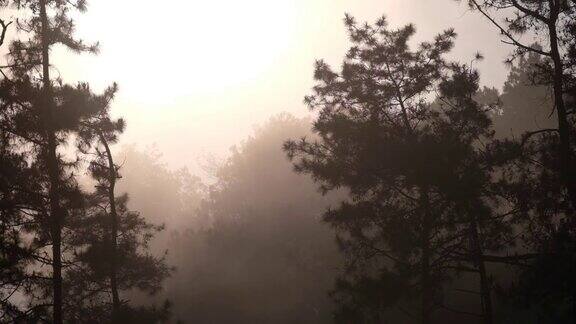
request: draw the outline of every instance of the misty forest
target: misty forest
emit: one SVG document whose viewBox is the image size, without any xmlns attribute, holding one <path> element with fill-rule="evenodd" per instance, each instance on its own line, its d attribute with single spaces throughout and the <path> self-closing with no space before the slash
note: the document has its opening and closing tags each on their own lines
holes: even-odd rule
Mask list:
<svg viewBox="0 0 576 324">
<path fill-rule="evenodd" d="M 454 323 L 576 323 L 576 0 L 327 0 L 166 1 L 0 0 L 0 323 Z"/>
</svg>

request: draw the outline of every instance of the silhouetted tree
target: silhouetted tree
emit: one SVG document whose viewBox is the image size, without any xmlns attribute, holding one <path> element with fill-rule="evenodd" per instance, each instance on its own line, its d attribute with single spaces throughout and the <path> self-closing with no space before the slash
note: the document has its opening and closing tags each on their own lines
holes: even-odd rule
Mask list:
<svg viewBox="0 0 576 324">
<path fill-rule="evenodd" d="M 64 226 L 66 215 L 65 207 L 67 198 L 63 197 L 67 192 L 75 196 L 73 187 L 66 188 L 65 164 L 58 154 L 58 146 L 66 139 L 66 130 L 74 127 L 66 123 L 79 116 L 74 114 L 66 116 L 62 113 L 79 112 L 84 107 L 78 107 L 79 102 L 73 102 L 74 96 L 82 93 L 81 89 L 59 86 L 55 88 L 50 76 L 50 48 L 55 44 L 61 44 L 75 51 L 95 51 L 95 47 L 87 46 L 73 38 L 74 24 L 68 13 L 73 8 L 82 11 L 85 7 L 85 1 L 17 0 L 14 1 L 1 1 L 3 6 L 12 5 L 28 14 L 18 21 L 19 30 L 29 35 L 26 41 L 14 41 L 10 48 L 10 64 L 12 77 L 23 80 L 14 84 L 26 87 L 26 98 L 17 98 L 13 104 L 25 103 L 24 108 L 34 115 L 32 120 L 37 124 L 28 125 L 36 138 L 37 150 L 36 161 L 47 173 L 45 186 L 49 203 L 49 221 L 44 222 L 49 233 L 51 249 L 52 281 L 52 322 L 63 323 L 62 274 L 62 230 Z M 42 71 L 39 81 L 35 68 L 40 67 Z"/>
<path fill-rule="evenodd" d="M 108 108 L 116 90 L 115 84 L 107 90 L 99 99 L 105 108 L 80 123 L 77 138 L 79 151 L 95 157 L 90 161 L 89 171 L 96 182 L 96 191 L 89 196 L 86 208 L 70 222 L 72 229 L 69 242 L 75 249 L 75 255 L 77 262 L 67 275 L 69 291 L 66 297 L 73 301 L 69 316 L 79 322 L 89 321 L 103 323 L 156 323 L 167 318 L 169 305 L 165 303 L 161 308 L 149 307 L 134 307 L 125 300 L 121 300 L 120 292 L 135 289 L 154 294 L 161 288 L 161 283 L 170 274 L 170 268 L 166 265 L 164 257 L 155 257 L 148 251 L 150 240 L 164 227 L 151 225 L 143 217 L 127 208 L 127 194 L 117 197 L 115 190 L 120 167 L 115 164 L 110 145 L 118 141 L 118 136 L 124 129 L 123 119 L 114 120 L 110 118 Z"/>
<path fill-rule="evenodd" d="M 338 208 L 327 212 L 324 219 L 339 232 L 339 244 L 346 258 L 348 268 L 344 278 L 339 281 L 333 296 L 341 307 L 336 319 L 342 322 L 358 321 L 380 323 L 387 316 L 385 308 L 411 306 L 416 297 L 420 298 L 420 322 L 430 324 L 435 308 L 450 308 L 442 298 L 443 286 L 453 275 L 463 271 L 472 271 L 480 274 L 483 314 L 486 323 L 492 323 L 490 289 L 484 262 L 484 249 L 499 249 L 507 224 L 490 221 L 498 216 L 493 214 L 491 197 L 486 197 L 490 185 L 490 169 L 478 144 L 492 136 L 489 107 L 478 103 L 474 99 L 478 91 L 478 74 L 467 67 L 447 63 L 442 56 L 452 48 L 454 32 L 449 30 L 437 36 L 433 42 L 423 43 L 414 51 L 407 45 L 414 32 L 412 24 L 397 30 L 389 30 L 383 17 L 374 25 L 359 26 L 348 15 L 345 20 L 353 44 L 343 64 L 341 73 L 334 72 L 321 60 L 316 65 L 314 94 L 306 98 L 306 102 L 319 113 L 313 127 L 318 141 L 303 140 L 286 142 L 285 148 L 297 171 L 311 174 L 325 192 L 343 187 L 350 191 L 351 199 Z M 438 94 L 437 100 L 431 100 L 435 90 Z"/>
<path fill-rule="evenodd" d="M 567 199 L 571 202 L 572 208 L 576 208 L 576 181 L 575 172 L 572 161 L 573 155 L 572 112 L 566 103 L 566 95 L 574 86 L 574 73 L 576 69 L 576 63 L 573 59 L 576 43 L 575 31 L 576 11 L 576 6 L 572 1 L 564 0 L 547 0 L 543 1 L 523 0 L 469 0 L 470 6 L 477 10 L 499 29 L 504 38 L 503 42 L 513 45 L 515 50 L 508 61 L 512 61 L 516 58 L 530 54 L 539 56 L 542 64 L 534 65 L 534 80 L 536 84 L 551 86 L 553 94 L 553 101 L 557 122 L 557 128 L 541 129 L 525 134 L 526 138 L 546 132 L 558 137 L 557 150 L 559 164 L 558 169 L 561 175 L 560 179 L 567 192 Z M 519 36 L 529 34 L 536 38 L 534 44 L 523 43 Z M 497 22 L 496 13 L 506 16 L 503 23 Z"/>
<path fill-rule="evenodd" d="M 34 212 L 41 205 L 42 197 L 37 193 L 41 192 L 38 180 L 42 177 L 26 163 L 26 155 L 15 147 L 14 141 L 18 141 L 6 129 L 4 116 L 0 117 L 2 143 L 0 147 L 0 168 L 2 172 L 0 179 L 0 322 L 10 322 L 26 316 L 27 311 L 33 312 L 32 309 L 22 310 L 15 302 L 14 298 L 25 289 L 30 289 L 32 274 L 27 269 L 33 262 L 33 254 L 37 244 L 26 239 L 26 236 L 37 220 L 30 218 L 29 214 Z"/>
<path fill-rule="evenodd" d="M 574 235 L 576 196 L 576 181 L 574 163 L 574 129 L 573 108 L 570 94 L 574 88 L 576 29 L 576 3 L 568 0 L 548 0 L 542 1 L 520 0 L 493 0 L 489 1 L 469 0 L 470 6 L 478 11 L 499 29 L 505 43 L 512 45 L 514 50 L 508 61 L 512 63 L 519 58 L 525 72 L 518 74 L 519 79 L 528 77 L 534 89 L 548 87 L 552 98 L 551 103 L 544 101 L 518 101 L 523 104 L 509 123 L 518 122 L 523 133 L 519 139 L 504 140 L 497 144 L 498 150 L 508 156 L 508 161 L 501 173 L 506 179 L 509 195 L 514 197 L 515 204 L 526 211 L 520 225 L 523 232 L 521 241 L 535 260 L 522 267 L 506 295 L 508 300 L 517 300 L 516 306 L 528 305 L 530 312 L 541 321 L 564 322 L 576 319 L 576 284 L 570 274 L 576 269 Z M 531 127 L 522 129 L 524 117 L 539 109 L 539 117 Z M 521 35 L 527 35 L 535 41 L 531 44 L 522 42 Z M 542 116 L 553 116 L 554 123 L 550 127 L 550 120 Z M 497 20 L 498 15 L 505 18 L 502 23 Z M 512 82 L 506 86 L 514 85 L 519 91 L 523 90 Z"/>
<path fill-rule="evenodd" d="M 133 305 L 128 298 L 122 298 L 121 293 L 137 290 L 154 295 L 161 289 L 163 280 L 170 274 L 171 270 L 165 263 L 165 257 L 157 257 L 148 251 L 150 242 L 156 233 L 162 230 L 162 226 L 156 226 L 147 222 L 136 212 L 131 211 L 126 207 L 128 195 L 115 196 L 116 228 L 114 228 L 111 205 L 108 196 L 107 184 L 100 183 L 97 190 L 91 197 L 91 207 L 83 217 L 77 217 L 78 229 L 74 231 L 71 239 L 74 245 L 82 248 L 77 250 L 75 267 L 67 272 L 67 297 L 71 302 L 69 317 L 77 322 L 116 323 L 158 323 L 168 319 L 170 305 L 167 301 L 161 307 Z M 114 240 L 114 230 L 116 230 L 116 240 Z"/>
<path fill-rule="evenodd" d="M 33 172 L 26 163 L 25 155 L 17 149 L 17 137 L 11 131 L 13 127 L 10 122 L 10 117 L 5 106 L 0 107 L 0 169 L 2 173 L 0 177 L 0 321 L 7 322 L 22 315 L 21 311 L 13 302 L 12 298 L 21 287 L 27 283 L 25 267 L 31 262 L 31 252 L 25 243 L 22 233 L 26 224 L 24 213 L 32 204 L 27 201 L 37 201 L 32 193 L 36 190 L 27 180 L 33 178 Z M 0 19 L 2 30 L 0 37 L 0 45 L 4 44 L 6 33 L 10 24 Z M 0 91 L 5 91 L 5 78 L 0 85 Z"/>
<path fill-rule="evenodd" d="M 87 45 L 74 38 L 74 23 L 70 16 L 72 10 L 83 11 L 87 8 L 85 1 L 26 0 L 0 1 L 2 7 L 12 6 L 21 12 L 17 26 L 24 39 L 12 41 L 8 57 L 10 72 L 4 74 L 2 99 L 7 128 L 18 138 L 19 149 L 27 153 L 26 164 L 40 176 L 26 181 L 37 181 L 36 193 L 40 198 L 34 208 L 29 208 L 27 214 L 31 221 L 28 229 L 34 244 L 33 258 L 36 262 L 50 264 L 52 271 L 41 276 L 30 274 L 35 279 L 35 288 L 24 290 L 32 303 L 31 307 L 37 309 L 52 307 L 51 323 L 60 323 L 64 322 L 63 311 L 67 306 L 63 296 L 63 270 L 71 263 L 65 259 L 70 250 L 65 243 L 68 219 L 82 212 L 85 202 L 84 195 L 77 184 L 74 172 L 79 165 L 77 160 L 64 158 L 60 147 L 80 131 L 82 121 L 97 115 L 108 106 L 101 101 L 104 96 L 94 95 L 85 83 L 74 87 L 63 84 L 60 80 L 55 81 L 50 78 L 50 50 L 56 43 L 78 52 L 96 52 L 97 46 Z M 29 269 L 35 269 L 38 265 L 32 265 Z"/>
</svg>

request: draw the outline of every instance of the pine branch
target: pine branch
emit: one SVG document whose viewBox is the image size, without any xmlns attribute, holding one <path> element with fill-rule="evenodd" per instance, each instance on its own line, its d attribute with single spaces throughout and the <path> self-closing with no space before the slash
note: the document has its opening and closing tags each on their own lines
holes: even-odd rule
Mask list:
<svg viewBox="0 0 576 324">
<path fill-rule="evenodd" d="M 494 18 L 489 15 L 481 6 L 476 0 L 470 0 L 475 6 L 477 10 L 491 22 L 495 26 L 499 29 L 501 33 L 507 37 L 509 41 L 502 40 L 503 43 L 516 46 L 528 51 L 532 52 L 537 53 L 544 56 L 551 57 L 551 53 L 529 46 L 520 43 L 517 39 L 513 37 L 511 33 L 509 32 L 497 22 L 496 22 Z"/>
</svg>

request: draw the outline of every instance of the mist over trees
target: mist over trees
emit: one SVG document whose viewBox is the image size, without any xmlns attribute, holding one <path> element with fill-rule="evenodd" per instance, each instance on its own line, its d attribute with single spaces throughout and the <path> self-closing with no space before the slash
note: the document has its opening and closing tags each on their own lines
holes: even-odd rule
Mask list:
<svg viewBox="0 0 576 324">
<path fill-rule="evenodd" d="M 175 264 L 181 270 L 168 282 L 167 293 L 171 299 L 192 301 L 186 305 L 175 305 L 175 315 L 193 322 L 250 323 L 329 323 L 331 307 L 326 292 L 330 288 L 340 265 L 340 258 L 334 245 L 332 232 L 320 223 L 321 212 L 337 197 L 324 197 L 318 193 L 311 180 L 296 175 L 281 151 L 283 141 L 288 137 L 309 135 L 309 121 L 285 114 L 274 117 L 257 129 L 253 135 L 233 150 L 230 157 L 215 171 L 216 182 L 210 187 L 205 200 L 198 208 L 198 215 L 203 223 L 201 227 L 191 229 L 172 238 L 168 244 Z"/>
<path fill-rule="evenodd" d="M 193 226 L 191 222 L 196 218 L 196 210 L 204 196 L 207 184 L 203 184 L 200 178 L 191 174 L 187 169 L 171 170 L 163 161 L 161 153 L 155 147 L 141 148 L 134 145 L 127 145 L 121 147 L 114 155 L 115 159 L 122 167 L 122 179 L 118 183 L 118 191 L 129 193 L 130 199 L 128 205 L 137 210 L 141 211 L 149 221 L 167 226 L 166 232 L 159 235 L 167 235 L 172 230 Z"/>
<path fill-rule="evenodd" d="M 374 26 L 357 24 L 352 17 L 346 16 L 346 22 L 353 44 L 339 73 L 333 72 L 322 60 L 317 63 L 315 77 L 318 81 L 313 94 L 305 99 L 311 108 L 319 110 L 319 117 L 313 124 L 320 141 L 289 141 L 284 145 L 288 155 L 295 163 L 297 171 L 312 174 L 326 192 L 343 186 L 350 189 L 350 199 L 325 214 L 325 220 L 337 230 L 339 245 L 347 260 L 347 272 L 338 282 L 334 296 L 340 308 L 335 319 L 340 322 L 382 322 L 386 316 L 382 311 L 392 305 L 407 303 L 403 308 L 413 307 L 414 299 L 419 297 L 422 322 L 430 324 L 435 308 L 446 307 L 442 299 L 442 284 L 461 271 L 474 271 L 479 273 L 484 317 L 492 317 L 491 303 L 484 260 L 480 257 L 488 250 L 496 250 L 507 228 L 504 224 L 489 220 L 494 217 L 482 192 L 491 185 L 483 152 L 478 152 L 475 147 L 476 141 L 491 140 L 490 121 L 486 108 L 472 100 L 478 90 L 478 74 L 467 66 L 447 62 L 443 57 L 452 47 L 455 35 L 452 29 L 438 35 L 433 42 L 420 44 L 417 50 L 410 51 L 408 43 L 415 30 L 411 25 L 395 30 L 388 29 L 385 17 L 378 20 Z M 426 99 L 435 87 L 439 90 L 435 102 Z M 373 300 L 381 292 L 395 292 Z"/>
<path fill-rule="evenodd" d="M 0 20 L 0 46 L 6 50 L 0 81 L 0 323 L 465 323 L 574 323 L 576 319 L 576 189 L 574 112 L 576 108 L 576 2 L 572 0 L 467 0 L 468 7 L 494 29 L 494 37 L 510 47 L 503 89 L 482 82 L 482 72 L 475 67 L 484 56 L 450 57 L 459 31 L 450 28 L 425 41 L 414 41 L 418 25 L 390 26 L 386 17 L 363 24 L 360 17 L 344 16 L 350 46 L 337 67 L 319 59 L 314 66 L 313 87 L 303 100 L 310 109 L 310 117 L 296 117 L 288 113 L 273 116 L 231 150 L 226 158 L 204 162 L 209 176 L 168 167 L 158 149 L 119 144 L 128 122 L 110 113 L 119 87 L 114 83 L 97 94 L 87 81 L 68 85 L 51 63 L 53 48 L 68 48 L 71 54 L 98 53 L 98 44 L 89 44 L 75 37 L 75 28 L 87 6 L 86 1 L 34 0 L 0 1 L 0 8 L 16 11 L 18 21 Z M 186 150 L 186 138 L 177 141 Z"/>
<path fill-rule="evenodd" d="M 346 270 L 338 282 L 333 296 L 338 308 L 334 315 L 337 322 L 381 323 L 391 318 L 390 309 L 399 310 L 421 323 L 446 322 L 446 315 L 437 311 L 443 309 L 478 317 L 485 323 L 514 321 L 567 322 L 576 318 L 576 296 L 570 273 L 574 272 L 573 251 L 573 187 L 571 108 L 573 90 L 575 6 L 567 1 L 472 1 L 468 4 L 496 26 L 513 49 L 508 63 L 521 65 L 513 68 L 500 99 L 502 108 L 486 99 L 499 96 L 493 89 L 478 89 L 478 74 L 472 67 L 444 60 L 443 55 L 451 50 L 455 33 L 450 29 L 412 50 L 408 42 L 414 31 L 413 25 L 391 30 L 383 17 L 374 24 L 358 24 L 348 15 L 345 20 L 352 45 L 339 72 L 335 72 L 321 60 L 316 63 L 314 92 L 304 100 L 318 115 L 313 127 L 318 140 L 290 140 L 283 146 L 298 172 L 310 174 L 324 192 L 343 187 L 349 189 L 350 197 L 338 207 L 325 212 L 325 220 L 337 230 L 340 249 L 346 258 Z M 476 293 L 480 300 L 477 312 L 460 311 L 449 305 L 445 292 L 451 280 L 469 272 L 476 273 L 480 279 Z M 488 272 L 487 263 L 502 263 L 518 267 L 516 277 L 507 282 L 498 282 Z M 505 297 L 503 304 L 514 304 L 528 312 L 522 319 L 509 310 L 496 316 L 492 297 L 496 291 Z M 526 88 L 532 95 L 551 94 L 554 111 L 546 97 L 541 95 L 537 108 L 549 111 L 547 119 L 542 111 L 518 108 L 527 105 Z M 537 34 L 534 45 L 525 45 L 518 35 L 541 32 L 545 27 L 548 33 Z M 501 11 L 509 15 L 502 25 L 494 19 Z M 493 121 L 503 139 L 495 139 Z"/>
</svg>

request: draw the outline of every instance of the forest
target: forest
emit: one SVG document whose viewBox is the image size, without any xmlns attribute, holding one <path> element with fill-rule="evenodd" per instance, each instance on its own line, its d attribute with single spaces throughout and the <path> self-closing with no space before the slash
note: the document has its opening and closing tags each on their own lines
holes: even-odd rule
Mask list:
<svg viewBox="0 0 576 324">
<path fill-rule="evenodd" d="M 266 81 L 267 73 L 234 84 L 225 74 L 242 74 L 242 65 L 264 64 L 260 55 L 248 61 L 249 53 L 289 52 L 300 43 L 263 33 L 256 39 L 234 40 L 238 35 L 265 29 L 276 20 L 258 7 L 272 10 L 267 1 L 249 0 L 204 6 L 224 19 L 200 13 L 183 13 L 187 1 L 133 2 L 121 8 L 110 2 L 102 9 L 111 19 L 96 22 L 96 42 L 84 38 L 83 21 L 97 1 L 75 0 L 0 0 L 0 323 L 207 323 L 294 323 L 537 324 L 576 323 L 576 0 L 434 0 L 435 5 L 464 10 L 456 28 L 433 29 L 421 15 L 448 22 L 449 11 L 424 12 L 432 5 L 426 0 L 387 1 L 405 9 L 406 24 L 384 9 L 386 1 L 359 0 L 365 12 L 377 12 L 378 18 L 340 12 L 339 24 L 326 23 L 313 38 L 301 40 L 301 53 L 310 71 L 285 67 L 285 87 L 273 92 L 283 82 Z M 216 105 L 235 100 L 235 91 L 245 93 L 254 102 L 269 102 L 251 85 L 289 105 L 294 92 L 307 111 L 260 112 L 251 131 L 244 131 L 238 112 L 210 111 L 223 125 L 218 131 L 176 132 L 168 140 L 180 165 L 167 161 L 163 146 L 144 146 L 129 128 L 152 115 L 141 131 L 154 140 L 176 127 L 165 120 L 176 120 L 187 128 L 200 127 L 182 110 L 168 110 L 185 88 L 212 86 Z M 155 59 L 133 71 L 131 63 L 141 65 L 146 47 L 138 47 L 118 64 L 98 63 L 108 38 L 116 40 L 112 45 L 144 43 Z M 128 73 L 135 84 L 129 92 L 148 99 L 156 92 L 158 110 L 124 110 L 123 84 L 111 81 L 120 73 Z M 300 10 L 328 13 L 352 6 L 351 1 L 298 1 Z M 110 82 L 92 82 L 89 72 L 68 80 L 66 71 L 80 68 L 72 62 L 87 62 Z M 148 16 L 165 5 L 181 21 L 167 26 Z M 319 48 L 340 41 L 344 50 L 326 59 L 306 46 L 317 42 Z M 200 158 L 199 141 L 210 147 L 226 145 L 225 155 L 209 154 L 195 168 L 192 159 Z M 478 37 L 471 41 L 474 52 L 461 54 L 459 28 Z M 186 65 L 212 78 L 187 84 Z M 506 57 L 494 67 L 495 50 L 483 51 L 489 38 Z M 287 29 L 298 34 L 313 28 L 302 21 Z M 180 70 L 162 74 L 166 79 L 152 78 L 155 68 Z M 301 94 L 292 75 L 308 79 Z M 186 26 L 209 36 L 194 40 Z M 250 115 L 255 113 L 240 99 L 238 106 Z M 76 56 L 93 55 L 92 61 L 74 61 Z M 197 18 L 215 25 L 193 25 Z M 215 145 L 220 135 L 229 140 Z M 310 21 L 323 21 L 310 13 Z M 275 57 L 268 65 L 280 65 Z M 132 33 L 134 38 L 117 40 Z"/>
</svg>

